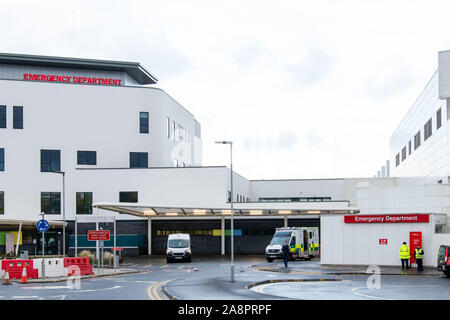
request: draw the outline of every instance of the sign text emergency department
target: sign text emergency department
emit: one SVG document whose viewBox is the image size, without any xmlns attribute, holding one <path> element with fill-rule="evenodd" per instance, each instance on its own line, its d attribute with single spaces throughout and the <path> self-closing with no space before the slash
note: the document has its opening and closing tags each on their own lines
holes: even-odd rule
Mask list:
<svg viewBox="0 0 450 320">
<path fill-rule="evenodd" d="M 344 223 L 425 223 L 429 222 L 429 214 L 409 214 L 407 215 L 360 215 L 344 216 Z"/>
<path fill-rule="evenodd" d="M 66 76 L 55 75 L 35 74 L 24 74 L 24 80 L 40 81 L 57 82 L 66 83 L 89 84 L 105 85 L 120 86 L 122 81 L 121 79 L 101 78 L 88 77 Z"/>
</svg>

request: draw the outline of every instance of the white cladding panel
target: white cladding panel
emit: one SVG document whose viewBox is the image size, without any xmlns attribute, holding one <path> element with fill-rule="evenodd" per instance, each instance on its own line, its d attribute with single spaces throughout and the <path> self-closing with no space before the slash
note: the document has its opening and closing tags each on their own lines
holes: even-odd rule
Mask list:
<svg viewBox="0 0 450 320">
<path fill-rule="evenodd" d="M 402 243 L 406 241 L 409 246 L 410 232 L 422 232 L 422 240 L 424 252 L 424 265 L 429 266 L 436 266 L 437 251 L 435 250 L 436 242 L 434 238 L 434 216 L 430 215 L 430 223 L 373 223 L 369 224 L 357 223 L 344 223 L 344 215 L 321 215 L 321 264 L 375 265 L 396 266 L 400 266 L 399 250 Z M 379 239 L 388 239 L 388 245 L 379 245 Z"/>
<path fill-rule="evenodd" d="M 438 53 L 438 60 L 439 88 L 439 97 L 442 99 L 449 98 L 450 96 L 450 51 L 443 51 Z"/>
<path fill-rule="evenodd" d="M 390 150 L 391 176 L 402 177 L 412 177 L 410 183 L 420 184 L 423 183 L 437 183 L 440 179 L 444 183 L 448 182 L 448 176 L 450 176 L 450 127 L 448 119 L 449 114 L 447 101 L 439 99 L 439 86 L 441 85 L 440 70 L 439 71 L 439 78 L 437 71 L 393 134 L 390 140 Z M 425 140 L 425 125 L 431 118 L 432 135 Z M 417 133 L 420 133 L 420 145 L 416 150 L 414 144 L 414 138 Z M 437 111 L 441 109 L 441 127 L 437 129 Z M 406 158 L 402 161 L 402 149 L 406 146 Z M 399 163 L 397 166 L 396 159 L 399 154 Z M 411 155 L 409 151 L 409 143 L 411 143 Z"/>
</svg>

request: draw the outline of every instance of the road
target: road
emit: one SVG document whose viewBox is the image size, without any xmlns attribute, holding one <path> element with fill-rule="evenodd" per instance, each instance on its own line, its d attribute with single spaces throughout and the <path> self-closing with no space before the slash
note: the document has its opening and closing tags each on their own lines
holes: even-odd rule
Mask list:
<svg viewBox="0 0 450 320">
<path fill-rule="evenodd" d="M 325 299 L 338 300 L 343 299 L 360 300 L 431 299 L 446 300 L 450 299 L 450 279 L 438 276 L 381 276 L 380 289 L 368 289 L 366 284 L 368 276 L 322 274 L 315 269 L 318 265 L 318 261 L 296 261 L 289 264 L 301 271 L 295 274 L 261 271 L 257 267 L 282 265 L 282 261 L 269 264 L 260 256 L 237 256 L 235 262 L 235 283 L 230 282 L 229 258 L 219 256 L 197 257 L 190 263 L 175 263 L 167 264 L 163 256 L 150 257 L 127 258 L 125 267 L 136 269 L 139 273 L 115 276 L 80 279 L 79 288 L 72 289 L 64 282 L 40 284 L 36 283 L 20 284 L 16 283 L 9 286 L 0 285 L 0 299 L 5 300 L 130 300 L 164 300 L 169 298 L 162 291 L 163 285 L 169 293 L 180 299 L 209 300 L 232 300 L 299 299 Z M 303 282 L 293 282 L 271 283 L 255 286 L 249 290 L 244 287 L 255 282 L 274 280 L 301 279 Z"/>
</svg>

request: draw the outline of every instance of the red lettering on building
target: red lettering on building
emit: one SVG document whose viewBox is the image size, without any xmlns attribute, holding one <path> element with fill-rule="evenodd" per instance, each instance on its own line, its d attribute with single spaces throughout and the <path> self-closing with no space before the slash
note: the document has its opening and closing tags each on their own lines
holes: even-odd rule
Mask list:
<svg viewBox="0 0 450 320">
<path fill-rule="evenodd" d="M 24 80 L 39 81 L 57 82 L 66 83 L 78 83 L 97 84 L 117 86 L 121 86 L 121 79 L 102 78 L 80 77 L 65 76 L 55 75 L 33 74 L 24 74 L 23 77 Z"/>
</svg>

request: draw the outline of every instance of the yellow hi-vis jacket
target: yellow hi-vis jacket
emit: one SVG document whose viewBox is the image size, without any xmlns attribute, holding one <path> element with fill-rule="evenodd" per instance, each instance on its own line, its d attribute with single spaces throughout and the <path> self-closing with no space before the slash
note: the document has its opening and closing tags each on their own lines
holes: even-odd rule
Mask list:
<svg viewBox="0 0 450 320">
<path fill-rule="evenodd" d="M 400 249 L 399 255 L 400 257 L 400 259 L 409 259 L 410 257 L 410 251 L 408 245 L 403 244 Z"/>
<path fill-rule="evenodd" d="M 415 251 L 415 259 L 422 259 L 423 257 L 423 250 L 421 247 L 420 249 L 416 248 Z"/>
</svg>

